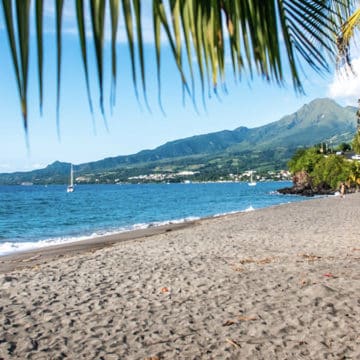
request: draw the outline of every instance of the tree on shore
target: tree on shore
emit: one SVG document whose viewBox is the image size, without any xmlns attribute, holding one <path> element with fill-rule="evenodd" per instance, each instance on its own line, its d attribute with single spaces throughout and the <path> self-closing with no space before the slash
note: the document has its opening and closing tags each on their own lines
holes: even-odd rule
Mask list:
<svg viewBox="0 0 360 360">
<path fill-rule="evenodd" d="M 357 132 L 352 142 L 352 147 L 354 151 L 356 154 L 360 154 L 360 132 Z"/>
<path fill-rule="evenodd" d="M 352 141 L 352 147 L 354 151 L 358 154 L 360 154 L 360 98 L 358 101 L 358 109 L 356 114 L 357 116 L 357 131 Z"/>
<path fill-rule="evenodd" d="M 251 76 L 256 73 L 265 79 L 280 85 L 284 83 L 284 70 L 289 69 L 295 91 L 303 92 L 299 71 L 301 58 L 316 72 L 328 71 L 330 62 L 335 60 L 337 49 L 336 36 L 341 23 L 349 16 L 356 2 L 355 0 L 158 0 L 152 0 L 152 17 L 154 28 L 154 46 L 159 87 L 160 94 L 161 42 L 161 33 L 166 34 L 180 77 L 180 83 L 186 93 L 195 101 L 195 83 L 200 83 L 202 97 L 212 88 L 216 91 L 226 78 L 225 69 L 226 59 L 231 58 L 233 74 L 237 80 L 245 73 Z M 72 3 L 75 7 L 80 47 L 80 55 L 82 59 L 90 108 L 92 108 L 92 97 L 90 93 L 89 80 L 94 71 L 97 77 L 100 95 L 99 102 L 100 110 L 104 112 L 105 59 L 104 50 L 106 18 L 110 17 L 111 49 L 110 63 L 111 71 L 111 102 L 114 103 L 117 74 L 116 61 L 118 57 L 116 42 L 119 24 L 119 15 L 123 16 L 130 53 L 134 88 L 140 86 L 146 97 L 146 76 L 142 20 L 143 16 L 141 0 L 93 0 L 87 3 L 82 0 L 77 0 Z M 30 35 L 31 0 L 2 0 L 2 7 L 11 56 L 15 71 L 25 131 L 27 131 L 28 115 L 28 90 Z M 45 55 L 43 51 L 43 32 L 44 0 L 35 0 L 35 9 L 40 109 L 43 102 L 43 65 Z M 56 0 L 55 5 L 55 29 L 57 49 L 57 109 L 59 108 L 61 71 L 63 0 Z M 90 41 L 95 47 L 96 72 L 89 67 L 88 46 Z M 92 38 L 87 38 L 86 18 L 90 19 Z M 345 41 L 343 49 L 347 49 Z"/>
<path fill-rule="evenodd" d="M 289 170 L 293 175 L 295 179 L 306 179 L 306 185 L 311 186 L 315 193 L 320 192 L 325 189 L 335 191 L 341 182 L 346 183 L 349 188 L 355 188 L 357 189 L 360 183 L 360 163 L 356 161 L 349 161 L 344 157 L 333 154 L 327 155 L 320 154 L 316 147 L 311 147 L 311 148 L 299 150 L 288 163 Z"/>
</svg>

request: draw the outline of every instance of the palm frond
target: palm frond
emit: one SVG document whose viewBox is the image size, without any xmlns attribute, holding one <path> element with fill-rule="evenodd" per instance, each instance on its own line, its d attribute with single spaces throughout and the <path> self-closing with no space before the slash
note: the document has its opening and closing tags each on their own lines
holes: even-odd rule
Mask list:
<svg viewBox="0 0 360 360">
<path fill-rule="evenodd" d="M 29 47 L 29 27 L 30 5 L 30 0 L 25 0 L 21 2 L 16 2 L 16 14 L 13 13 L 12 0 L 5 0 L 3 2 L 2 1 L 5 19 L 6 29 L 10 46 L 11 55 L 14 67 L 18 90 L 20 99 L 22 116 L 23 118 L 23 123 L 26 134 L 27 132 L 28 125 L 27 116 L 27 97 L 28 75 Z M 16 18 L 17 32 L 15 30 L 13 19 L 14 16 Z"/>
<path fill-rule="evenodd" d="M 104 82 L 103 59 L 104 37 L 105 31 L 104 27 L 105 23 L 105 1 L 101 0 L 94 0 L 89 3 L 91 12 L 91 19 L 95 49 L 97 68 L 97 73 L 99 82 L 100 100 L 100 108 L 103 115 L 105 114 L 104 107 L 104 95 L 103 97 L 104 89 Z"/>
<path fill-rule="evenodd" d="M 353 35 L 355 30 L 360 24 L 360 8 L 359 8 L 352 14 L 343 26 L 342 30 L 343 34 L 344 37 L 347 42 L 349 42 Z"/>
<path fill-rule="evenodd" d="M 285 69 L 289 69 L 294 87 L 297 91 L 302 91 L 302 87 L 299 67 L 301 58 L 314 70 L 319 73 L 329 70 L 329 65 L 336 55 L 336 37 L 342 24 L 348 19 L 343 27 L 338 43 L 342 45 L 343 52 L 348 56 L 348 39 L 352 36 L 354 28 L 359 25 L 360 9 L 356 10 L 351 18 L 349 14 L 354 11 L 356 0 L 166 0 L 152 0 L 152 14 L 159 102 L 161 108 L 161 51 L 164 46 L 169 46 L 181 80 L 181 85 L 190 96 L 195 104 L 195 83 L 199 82 L 204 103 L 206 90 L 210 93 L 226 80 L 227 62 L 231 63 L 233 73 L 236 79 L 241 78 L 243 74 L 249 74 L 251 78 L 255 73 L 269 81 L 281 84 L 285 81 Z M 140 0 L 92 0 L 86 8 L 83 0 L 75 0 L 77 26 L 89 104 L 92 112 L 92 104 L 89 82 L 92 72 L 87 51 L 87 42 L 92 41 L 95 48 L 96 71 L 99 87 L 101 113 L 105 113 L 104 105 L 105 69 L 111 68 L 110 105 L 114 106 L 117 72 L 116 62 L 119 55 L 116 44 L 119 21 L 119 15 L 122 10 L 130 52 L 131 72 L 136 96 L 139 77 L 147 104 L 145 66 L 147 60 L 144 53 L 142 21 L 143 14 Z M 11 57 L 13 62 L 25 129 L 27 129 L 27 103 L 30 0 L 3 0 L 2 4 Z M 35 6 L 40 108 L 43 102 L 43 0 L 36 0 Z M 59 112 L 61 69 L 63 0 L 57 0 L 55 4 L 57 56 L 57 115 Z M 104 43 L 107 3 L 109 7 L 111 36 L 111 66 L 105 66 Z M 89 9 L 93 36 L 91 40 L 86 38 L 85 20 L 87 8 Z M 161 40 L 162 35 L 166 36 L 168 44 L 164 45 Z M 12 9 L 15 2 L 16 12 Z"/>
<path fill-rule="evenodd" d="M 122 0 L 123 11 L 126 30 L 128 41 L 131 61 L 133 82 L 135 90 L 136 97 L 138 98 L 137 82 L 136 66 L 135 59 L 135 48 L 134 31 L 132 11 L 130 0 Z"/>
<path fill-rule="evenodd" d="M 133 4 L 135 20 L 137 32 L 137 38 L 138 54 L 140 66 L 141 76 L 142 88 L 146 105 L 149 110 L 151 110 L 150 109 L 147 98 L 146 91 L 146 84 L 145 67 L 144 52 L 143 35 L 141 22 L 142 14 L 141 8 L 141 4 L 140 0 L 133 0 Z"/>
<path fill-rule="evenodd" d="M 337 43 L 339 55 L 337 63 L 338 67 L 344 64 L 344 63 L 351 67 L 350 48 L 350 42 L 353 37 L 355 31 L 360 25 L 360 8 L 359 8 L 353 12 L 343 24 L 341 28 L 341 31 L 337 39 Z"/>
<path fill-rule="evenodd" d="M 85 26 L 85 22 L 84 0 L 76 0 L 76 9 L 77 23 L 81 50 L 81 54 L 84 70 L 85 75 L 86 87 L 88 98 L 89 105 L 91 113 L 93 113 L 93 108 L 91 95 L 90 91 L 89 78 L 88 61 L 87 52 L 86 31 Z"/>
<path fill-rule="evenodd" d="M 37 53 L 38 63 L 39 85 L 39 94 L 40 110 L 42 114 L 43 104 L 43 9 L 44 5 L 43 4 L 43 0 L 36 0 L 36 23 L 37 45 Z"/>
<path fill-rule="evenodd" d="M 115 105 L 116 91 L 116 78 L 117 74 L 116 59 L 117 59 L 116 52 L 116 42 L 118 26 L 119 10 L 119 0 L 110 0 L 111 30 L 111 52 L 112 70 L 111 93 L 111 107 Z"/>
<path fill-rule="evenodd" d="M 61 73 L 61 68 L 62 46 L 62 20 L 64 0 L 59 0 L 54 3 L 56 3 L 56 33 L 57 55 L 57 81 L 56 114 L 57 114 L 56 118 L 58 133 L 58 137 L 60 137 L 60 120 L 59 116 L 60 104 L 60 95 Z"/>
</svg>

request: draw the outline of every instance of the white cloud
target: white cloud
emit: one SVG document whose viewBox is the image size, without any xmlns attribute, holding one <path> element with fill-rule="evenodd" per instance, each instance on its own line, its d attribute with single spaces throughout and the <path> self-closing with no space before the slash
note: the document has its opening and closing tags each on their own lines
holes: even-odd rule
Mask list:
<svg viewBox="0 0 360 360">
<path fill-rule="evenodd" d="M 352 60 L 352 65 L 354 73 L 353 75 L 350 70 L 342 69 L 334 75 L 333 79 L 329 86 L 328 90 L 328 94 L 330 98 L 340 99 L 344 101 L 350 105 L 354 105 L 360 97 L 360 56 L 357 58 Z"/>
</svg>

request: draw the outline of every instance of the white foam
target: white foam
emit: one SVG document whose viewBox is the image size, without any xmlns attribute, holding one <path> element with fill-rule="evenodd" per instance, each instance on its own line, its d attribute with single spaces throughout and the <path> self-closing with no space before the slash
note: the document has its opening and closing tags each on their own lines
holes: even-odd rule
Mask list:
<svg viewBox="0 0 360 360">
<path fill-rule="evenodd" d="M 244 212 L 255 211 L 255 207 L 254 209 L 251 205 L 249 207 L 243 210 L 238 210 L 227 212 L 222 213 L 218 213 L 212 216 L 215 217 L 220 217 L 228 215 L 236 214 Z"/>
<path fill-rule="evenodd" d="M 215 217 L 220 217 L 233 214 L 236 214 L 242 211 L 229 211 L 231 212 L 218 213 L 212 216 Z"/>
<path fill-rule="evenodd" d="M 247 209 L 244 210 L 244 212 L 248 212 L 256 210 L 250 205 Z"/>
<path fill-rule="evenodd" d="M 146 229 L 152 227 L 157 227 L 170 224 L 175 224 L 187 222 L 192 221 L 199 219 L 199 217 L 186 217 L 188 218 L 170 220 L 168 221 L 161 221 L 149 223 L 140 223 L 110 231 L 101 231 L 95 232 L 89 235 L 85 235 L 72 237 L 59 237 L 36 241 L 28 242 L 10 242 L 0 243 L 0 256 L 8 255 L 13 253 L 34 250 L 46 247 L 87 240 L 102 236 L 114 235 L 135 230 L 139 230 Z"/>
</svg>

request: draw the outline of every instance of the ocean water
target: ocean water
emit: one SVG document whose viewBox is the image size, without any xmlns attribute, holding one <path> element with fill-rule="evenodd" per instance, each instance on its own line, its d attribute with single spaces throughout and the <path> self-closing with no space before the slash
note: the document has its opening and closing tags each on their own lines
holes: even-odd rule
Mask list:
<svg viewBox="0 0 360 360">
<path fill-rule="evenodd" d="M 109 234 L 175 222 L 181 222 L 206 217 L 236 212 L 254 210 L 278 204 L 305 200 L 301 197 L 277 194 L 276 190 L 291 184 L 284 182 L 263 182 L 252 188 L 245 183 L 215 183 L 112 185 L 78 185 L 73 193 L 66 193 L 66 186 L 0 186 L 0 255 L 61 243 L 73 241 Z"/>
</svg>

